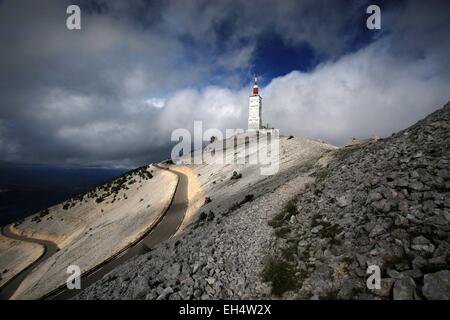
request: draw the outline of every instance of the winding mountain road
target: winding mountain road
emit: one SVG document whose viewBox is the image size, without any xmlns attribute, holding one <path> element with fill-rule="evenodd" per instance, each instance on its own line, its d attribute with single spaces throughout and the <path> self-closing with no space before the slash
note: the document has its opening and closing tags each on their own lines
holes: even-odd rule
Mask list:
<svg viewBox="0 0 450 320">
<path fill-rule="evenodd" d="M 157 244 L 170 238 L 177 232 L 183 221 L 188 205 L 188 178 L 185 174 L 154 164 L 154 166 L 161 170 L 166 170 L 178 176 L 178 183 L 170 204 L 157 223 L 152 227 L 139 239 L 99 265 L 81 275 L 81 283 L 82 289 L 78 290 L 69 290 L 65 285 L 43 296 L 42 299 L 56 299 L 58 300 L 69 299 L 75 296 L 82 290 L 86 288 L 101 278 L 115 268 L 134 256 L 147 252 Z M 12 296 L 26 276 L 38 265 L 54 254 L 58 249 L 55 244 L 49 241 L 40 240 L 19 236 L 10 232 L 6 228 L 2 231 L 5 236 L 19 240 L 38 243 L 45 247 L 45 253 L 36 261 L 17 275 L 0 289 L 0 295 L 1 299 L 8 299 Z"/>
<path fill-rule="evenodd" d="M 3 300 L 9 299 L 14 293 L 22 282 L 31 271 L 38 265 L 50 257 L 59 250 L 55 243 L 49 241 L 26 237 L 18 235 L 12 232 L 8 226 L 4 226 L 1 230 L 2 235 L 9 238 L 21 241 L 36 243 L 44 247 L 44 253 L 35 261 L 16 275 L 0 288 L 0 299 Z"/>
</svg>

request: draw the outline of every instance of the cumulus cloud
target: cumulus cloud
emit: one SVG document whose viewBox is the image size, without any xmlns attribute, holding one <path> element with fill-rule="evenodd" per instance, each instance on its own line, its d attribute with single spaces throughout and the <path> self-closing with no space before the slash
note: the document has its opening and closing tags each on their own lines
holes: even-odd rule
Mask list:
<svg viewBox="0 0 450 320">
<path fill-rule="evenodd" d="M 200 90 L 189 89 L 177 92 L 168 100 L 165 107 L 159 117 L 159 131 L 166 131 L 166 136 L 170 137 L 170 130 L 177 128 L 183 128 L 192 129 L 194 120 L 198 120 L 203 121 L 205 128 L 216 128 L 223 131 L 227 128 L 243 128 L 246 124 L 248 99 L 248 90 L 243 89 L 238 91 L 235 91 L 225 88 L 210 86 Z"/>
<path fill-rule="evenodd" d="M 384 137 L 408 126 L 446 103 L 449 98 L 448 91 L 449 80 L 447 75 L 432 72 L 435 66 L 433 59 L 427 58 L 419 60 L 404 60 L 390 54 L 391 42 L 387 39 L 382 39 L 355 53 L 346 55 L 334 62 L 324 63 L 309 73 L 294 71 L 284 76 L 274 79 L 265 87 L 260 89 L 263 99 L 263 121 L 287 134 L 292 134 L 323 139 L 333 144 L 342 145 L 352 136 L 365 137 L 376 135 Z M 246 128 L 248 98 L 250 87 L 235 91 L 215 87 L 207 88 L 200 92 L 189 90 L 179 92 L 169 99 L 161 118 L 161 126 L 190 128 L 194 120 L 202 120 L 209 126 L 221 129 L 228 128 Z"/>
<path fill-rule="evenodd" d="M 165 99 L 161 98 L 150 98 L 146 100 L 145 99 L 145 103 L 149 106 L 157 108 L 163 108 L 165 105 Z"/>
<path fill-rule="evenodd" d="M 322 62 L 307 71 L 294 70 L 288 74 L 264 81 L 263 94 L 263 120 L 286 134 L 293 134 L 322 139 L 340 145 L 351 136 L 386 136 L 411 124 L 448 101 L 448 88 L 450 83 L 448 2 L 442 1 L 400 3 L 383 11 L 382 30 L 367 42 L 357 41 L 365 22 L 365 1 L 260 1 L 256 3 L 245 1 L 187 1 L 79 1 L 83 14 L 82 30 L 74 33 L 65 29 L 65 9 L 69 2 L 44 0 L 37 2 L 14 0 L 0 2 L 0 41 L 8 44 L 0 54 L 0 160 L 91 165 L 134 165 L 157 160 L 170 154 L 170 133 L 177 128 L 192 129 L 194 120 L 203 120 L 205 128 L 246 128 L 248 100 L 253 63 L 258 51 L 258 42 L 269 34 L 291 45 L 306 44 L 313 49 L 315 59 Z"/>
<path fill-rule="evenodd" d="M 293 72 L 285 76 L 273 80 L 265 89 L 265 117 L 276 127 L 282 128 L 283 131 L 312 138 L 320 138 L 335 144 L 342 145 L 351 136 L 367 137 L 373 135 L 386 136 L 408 126 L 444 104 L 448 99 L 448 78 L 438 75 L 430 76 L 430 71 L 433 67 L 433 62 L 426 59 L 419 61 L 403 61 L 389 53 L 390 42 L 381 40 L 356 53 L 345 56 L 333 63 L 328 63 L 318 66 L 312 73 Z"/>
</svg>

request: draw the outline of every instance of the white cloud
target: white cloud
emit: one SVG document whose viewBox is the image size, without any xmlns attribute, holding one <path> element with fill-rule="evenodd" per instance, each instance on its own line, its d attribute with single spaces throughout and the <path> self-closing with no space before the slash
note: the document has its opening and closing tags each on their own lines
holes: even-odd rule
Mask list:
<svg viewBox="0 0 450 320">
<path fill-rule="evenodd" d="M 231 6 L 228 1 L 205 2 L 201 1 L 168 1 L 147 12 L 140 7 L 144 2 L 105 1 L 105 7 L 113 6 L 101 13 L 92 12 L 84 14 L 82 31 L 75 33 L 66 30 L 64 21 L 65 3 L 58 1 L 33 2 L 16 0 L 0 2 L 0 39 L 9 44 L 0 53 L 0 125 L 0 150 L 2 159 L 63 162 L 68 161 L 82 164 L 148 161 L 152 154 L 160 155 L 162 148 L 168 147 L 172 130 L 178 128 L 192 128 L 194 120 L 203 120 L 206 128 L 246 128 L 248 97 L 252 84 L 242 86 L 242 75 L 249 72 L 260 40 L 266 36 L 274 36 L 287 43 L 307 43 L 319 53 L 334 58 L 307 73 L 295 71 L 273 80 L 261 90 L 263 97 L 263 121 L 281 129 L 283 133 L 323 139 L 341 145 L 351 136 L 388 135 L 411 124 L 442 105 L 449 99 L 450 71 L 447 13 L 448 2 L 411 2 L 399 4 L 397 9 L 383 13 L 382 27 L 386 29 L 379 40 L 356 52 L 342 56 L 354 39 L 352 33 L 342 32 L 343 26 L 360 18 L 360 4 L 323 1 L 263 1 L 255 7 L 253 2 L 237 1 Z"/>
<path fill-rule="evenodd" d="M 159 130 L 165 133 L 166 137 L 170 138 L 171 129 L 179 128 L 192 129 L 194 120 L 203 120 L 205 128 L 217 128 L 223 130 L 227 128 L 243 127 L 246 124 L 247 110 L 246 90 L 235 91 L 225 88 L 214 86 L 209 86 L 201 90 L 188 89 L 180 91 L 176 93 L 168 99 L 165 107 L 161 115 L 158 119 L 159 126 Z"/>
<path fill-rule="evenodd" d="M 167 101 L 163 98 L 149 98 L 151 99 L 147 99 L 144 101 L 146 105 L 151 107 L 158 108 L 162 108 L 165 106 L 166 102 Z"/>
<path fill-rule="evenodd" d="M 366 48 L 337 60 L 319 66 L 310 73 L 292 72 L 285 76 L 274 79 L 261 91 L 263 98 L 263 122 L 280 129 L 284 133 L 323 139 L 335 144 L 342 145 L 352 136 L 365 137 L 374 135 L 387 136 L 412 124 L 437 108 L 441 107 L 449 98 L 448 91 L 449 83 L 446 78 L 432 72 L 435 63 L 429 59 L 402 61 L 404 60 L 389 53 L 390 43 L 388 39 L 374 43 Z M 201 91 L 189 90 L 180 91 L 169 99 L 160 121 L 160 127 L 177 128 L 191 128 L 194 119 L 203 120 L 207 126 L 221 129 L 242 127 L 246 126 L 249 86 L 236 91 L 217 87 L 208 87 Z"/>
<path fill-rule="evenodd" d="M 350 136 L 365 137 L 373 135 L 386 136 L 408 126 L 443 105 L 448 99 L 448 81 L 441 74 L 430 72 L 434 69 L 433 59 L 404 60 L 390 54 L 390 41 L 384 38 L 359 51 L 319 66 L 309 74 L 295 71 L 273 80 L 260 91 L 263 97 L 263 122 L 280 129 L 282 133 L 304 136 L 315 139 L 319 138 L 338 145 L 345 143 Z M 166 99 L 154 97 L 140 102 L 126 100 L 120 101 L 113 118 L 101 113 L 84 124 L 68 122 L 59 126 L 57 137 L 63 144 L 91 157 L 107 159 L 132 155 L 169 146 L 172 129 L 180 128 L 193 129 L 194 120 L 203 120 L 204 129 L 217 128 L 223 131 L 228 128 L 246 128 L 247 122 L 248 98 L 251 88 L 250 84 L 237 90 L 216 86 L 208 86 L 202 89 L 186 89 L 175 92 Z M 100 109 L 108 110 L 101 101 L 69 94 L 65 97 L 60 93 L 51 95 L 62 107 L 55 111 L 55 117 L 62 120 L 76 113 L 85 111 L 84 105 L 96 100 Z"/>
<path fill-rule="evenodd" d="M 448 81 L 440 76 L 432 76 L 428 73 L 433 67 L 433 62 L 426 59 L 419 61 L 404 61 L 400 58 L 392 56 L 389 52 L 389 40 L 381 40 L 357 52 L 343 57 L 335 62 L 322 65 L 309 74 L 293 72 L 283 77 L 275 79 L 263 90 L 265 106 L 264 118 L 287 133 L 298 134 L 314 138 L 321 138 L 337 144 L 342 144 L 351 136 L 389 135 L 412 124 L 432 111 L 442 106 L 448 99 Z"/>
<path fill-rule="evenodd" d="M 42 119 L 63 122 L 82 118 L 87 115 L 88 116 L 92 114 L 92 110 L 96 105 L 93 98 L 89 96 L 75 93 L 59 88 L 53 88 L 48 91 L 47 95 L 43 97 L 43 102 L 36 101 L 37 107 L 31 110 L 36 116 Z"/>
</svg>

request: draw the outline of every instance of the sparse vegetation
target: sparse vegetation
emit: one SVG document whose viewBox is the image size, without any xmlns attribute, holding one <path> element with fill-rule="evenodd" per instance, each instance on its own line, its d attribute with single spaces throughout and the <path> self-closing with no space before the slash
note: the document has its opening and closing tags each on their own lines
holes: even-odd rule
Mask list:
<svg viewBox="0 0 450 320">
<path fill-rule="evenodd" d="M 253 194 L 250 194 L 246 195 L 244 199 L 241 203 L 241 205 L 254 200 L 254 196 Z"/>
<path fill-rule="evenodd" d="M 198 222 L 199 221 L 205 221 L 207 218 L 207 213 L 203 212 L 201 212 L 199 216 Z"/>
<path fill-rule="evenodd" d="M 206 212 L 202 211 L 199 216 L 199 217 L 194 226 L 195 228 L 199 227 L 199 226 L 204 224 L 205 222 L 214 220 L 215 216 L 214 212 L 210 211 L 207 214 Z"/>
<path fill-rule="evenodd" d="M 40 223 L 41 222 L 41 218 L 40 220 L 39 216 L 35 216 L 30 220 L 37 223 L 36 224 Z"/>
<path fill-rule="evenodd" d="M 291 239 L 293 240 L 287 240 L 288 245 L 287 247 L 282 249 L 281 252 L 282 257 L 287 261 L 291 262 L 295 261 L 295 259 L 297 252 L 298 242 L 300 242 L 296 239 Z"/>
<path fill-rule="evenodd" d="M 286 226 L 282 226 L 282 227 L 275 229 L 275 235 L 280 238 L 282 238 L 286 235 L 290 233 L 290 228 Z"/>
<path fill-rule="evenodd" d="M 236 210 L 240 208 L 240 204 L 239 203 L 235 203 L 230 207 L 229 212 L 229 213 Z"/>
<path fill-rule="evenodd" d="M 274 228 L 279 228 L 283 226 L 284 224 L 290 220 L 291 216 L 296 215 L 298 212 L 296 202 L 297 204 L 297 199 L 296 197 L 288 201 L 283 211 L 276 215 L 273 219 L 269 221 L 269 225 Z M 276 235 L 277 234 L 277 230 L 275 230 Z M 283 234 L 283 232 L 280 233 Z"/>
<path fill-rule="evenodd" d="M 297 199 L 296 197 L 292 199 L 286 204 L 286 205 L 285 209 L 289 215 L 289 219 L 292 215 L 296 215 L 298 213 L 297 206 Z"/>
<path fill-rule="evenodd" d="M 46 210 L 43 210 L 39 212 L 39 217 L 42 218 L 46 216 L 50 213 L 49 209 L 44 209 Z"/>
<path fill-rule="evenodd" d="M 227 214 L 232 212 L 238 209 L 243 205 L 248 202 L 250 202 L 254 200 L 254 195 L 252 194 L 248 194 L 250 195 L 246 195 L 244 199 L 242 201 L 234 203 L 230 208 L 227 213 Z"/>
<path fill-rule="evenodd" d="M 103 203 L 108 197 L 113 196 L 111 203 L 113 203 L 118 199 L 116 198 L 121 190 L 130 190 L 129 185 L 132 185 L 138 182 L 141 183 L 146 180 L 152 179 L 153 177 L 152 173 L 148 171 L 149 167 L 150 166 L 146 165 L 127 172 L 115 178 L 111 181 L 83 194 L 79 194 L 71 198 L 64 202 L 62 209 L 66 211 L 80 203 L 87 203 L 91 199 L 95 199 L 96 203 Z M 44 210 L 41 214 L 47 215 Z M 127 199 L 126 194 L 123 199 Z"/>
<path fill-rule="evenodd" d="M 262 273 L 262 277 L 264 282 L 271 282 L 272 293 L 279 296 L 288 291 L 296 289 L 298 286 L 298 282 L 297 278 L 295 274 L 296 272 L 295 268 L 283 259 L 277 259 L 273 257 L 269 257 L 266 262 Z"/>
<path fill-rule="evenodd" d="M 14 224 L 15 227 L 17 227 L 23 223 L 24 221 L 24 219 L 21 219 L 15 223 Z"/>
<path fill-rule="evenodd" d="M 242 174 L 235 171 L 234 171 L 232 176 L 231 179 L 232 180 L 236 180 L 242 178 Z"/>
</svg>

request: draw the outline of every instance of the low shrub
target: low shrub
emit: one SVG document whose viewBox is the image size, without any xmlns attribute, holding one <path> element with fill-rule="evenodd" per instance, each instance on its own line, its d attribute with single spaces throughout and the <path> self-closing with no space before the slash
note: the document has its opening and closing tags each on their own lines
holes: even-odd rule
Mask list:
<svg viewBox="0 0 450 320">
<path fill-rule="evenodd" d="M 298 288 L 298 281 L 295 275 L 296 271 L 289 263 L 281 259 L 277 259 L 273 257 L 269 257 L 266 262 L 263 269 L 262 276 L 264 282 L 271 282 L 272 293 L 275 295 L 280 296 L 285 292 Z"/>
</svg>

